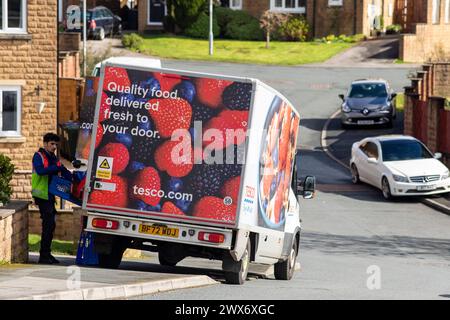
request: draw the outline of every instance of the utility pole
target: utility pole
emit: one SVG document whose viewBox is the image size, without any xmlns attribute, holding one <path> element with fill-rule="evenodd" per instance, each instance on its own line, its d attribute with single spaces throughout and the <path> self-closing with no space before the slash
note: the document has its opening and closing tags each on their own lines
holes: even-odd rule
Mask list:
<svg viewBox="0 0 450 320">
<path fill-rule="evenodd" d="M 83 76 L 86 77 L 86 71 L 87 61 L 86 63 L 87 55 L 87 11 L 86 0 L 83 0 Z"/>
<path fill-rule="evenodd" d="M 213 0 L 209 0 L 209 10 L 210 14 L 209 33 L 209 55 L 213 56 L 213 44 L 214 40 L 213 27 Z"/>
</svg>

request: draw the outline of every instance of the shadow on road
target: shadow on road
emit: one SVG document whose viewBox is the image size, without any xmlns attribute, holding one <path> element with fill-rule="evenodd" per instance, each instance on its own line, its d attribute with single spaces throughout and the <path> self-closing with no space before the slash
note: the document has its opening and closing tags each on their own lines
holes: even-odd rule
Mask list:
<svg viewBox="0 0 450 320">
<path fill-rule="evenodd" d="M 420 259 L 428 259 L 433 256 L 450 261 L 450 239 L 444 239 L 424 238 L 401 236 L 385 236 L 381 237 L 377 236 L 368 237 L 360 236 L 353 236 L 328 234 L 322 233 L 304 232 L 302 238 L 301 243 L 302 249 L 318 250 L 326 254 L 364 256 L 378 256 L 405 257 L 413 255 Z"/>
<path fill-rule="evenodd" d="M 322 131 L 324 125 L 327 120 L 327 119 L 303 118 L 301 118 L 300 120 L 300 124 L 301 128 L 302 126 L 315 131 Z"/>
</svg>

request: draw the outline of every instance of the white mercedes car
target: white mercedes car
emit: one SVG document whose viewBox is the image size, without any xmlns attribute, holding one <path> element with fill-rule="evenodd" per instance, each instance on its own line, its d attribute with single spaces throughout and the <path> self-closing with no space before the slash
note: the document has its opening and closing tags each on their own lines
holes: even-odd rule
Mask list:
<svg viewBox="0 0 450 320">
<path fill-rule="evenodd" d="M 450 192 L 450 184 L 449 169 L 437 159 L 441 158 L 441 154 L 437 153 L 433 155 L 425 145 L 418 140 L 410 136 L 392 135 L 366 138 L 353 144 L 351 154 L 350 165 L 353 183 L 358 183 L 361 181 L 372 185 L 380 189 L 385 199 L 389 199 L 393 196 L 411 196 L 436 194 Z"/>
</svg>

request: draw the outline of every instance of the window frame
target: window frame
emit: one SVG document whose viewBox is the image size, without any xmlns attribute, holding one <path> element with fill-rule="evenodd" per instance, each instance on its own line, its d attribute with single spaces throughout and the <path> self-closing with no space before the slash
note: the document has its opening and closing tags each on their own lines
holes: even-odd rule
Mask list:
<svg viewBox="0 0 450 320">
<path fill-rule="evenodd" d="M 441 6 L 441 0 L 432 0 L 432 24 L 440 24 L 441 18 L 441 14 L 440 10 Z"/>
<path fill-rule="evenodd" d="M 21 7 L 22 17 L 21 15 L 22 23 L 23 28 L 10 28 L 6 25 L 8 25 L 8 0 L 0 0 L 0 2 L 2 5 L 2 25 L 0 25 L 0 34 L 26 34 L 27 32 L 27 0 L 20 0 L 21 2 Z"/>
<path fill-rule="evenodd" d="M 3 91 L 15 91 L 17 94 L 17 111 L 16 109 L 17 115 L 17 122 L 16 124 L 17 130 L 13 131 L 4 131 L 0 128 L 0 137 L 21 137 L 21 122 L 22 100 L 22 87 L 19 85 L 0 85 L 0 126 L 2 125 L 3 114 Z"/>
<path fill-rule="evenodd" d="M 295 13 L 303 14 L 306 13 L 306 9 L 303 5 L 303 7 L 299 7 L 298 4 L 299 0 L 295 0 L 295 8 L 286 8 L 286 0 L 281 0 L 282 2 L 282 7 L 276 7 L 275 5 L 275 1 L 277 0 L 271 0 L 270 3 L 270 11 L 276 12 Z"/>
<path fill-rule="evenodd" d="M 239 0 L 239 5 L 235 6 L 233 6 L 233 0 L 229 0 L 229 8 L 233 10 L 242 10 L 242 4 L 243 0 Z"/>
<path fill-rule="evenodd" d="M 151 22 L 150 19 L 150 1 L 152 0 L 147 0 L 147 8 L 146 12 L 147 18 L 147 26 L 163 26 L 163 22 Z M 167 5 L 165 1 L 163 2 L 164 8 L 164 15 L 167 15 Z"/>
<path fill-rule="evenodd" d="M 444 22 L 445 24 L 449 24 L 450 22 L 450 0 L 445 0 L 444 17 Z"/>
</svg>

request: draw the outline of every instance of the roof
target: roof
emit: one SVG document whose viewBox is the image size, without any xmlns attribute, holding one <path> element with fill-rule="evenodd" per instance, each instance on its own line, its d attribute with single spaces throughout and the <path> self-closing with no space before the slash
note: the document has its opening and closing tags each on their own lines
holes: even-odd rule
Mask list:
<svg viewBox="0 0 450 320">
<path fill-rule="evenodd" d="M 387 81 L 383 79 L 368 78 L 366 79 L 359 79 L 352 81 L 352 84 L 359 83 L 387 83 Z"/>
<path fill-rule="evenodd" d="M 394 134 L 390 135 L 383 135 L 374 137 L 370 137 L 371 139 L 375 139 L 379 141 L 383 141 L 402 140 L 417 140 L 417 139 L 411 136 L 402 135 L 398 134 Z"/>
</svg>

